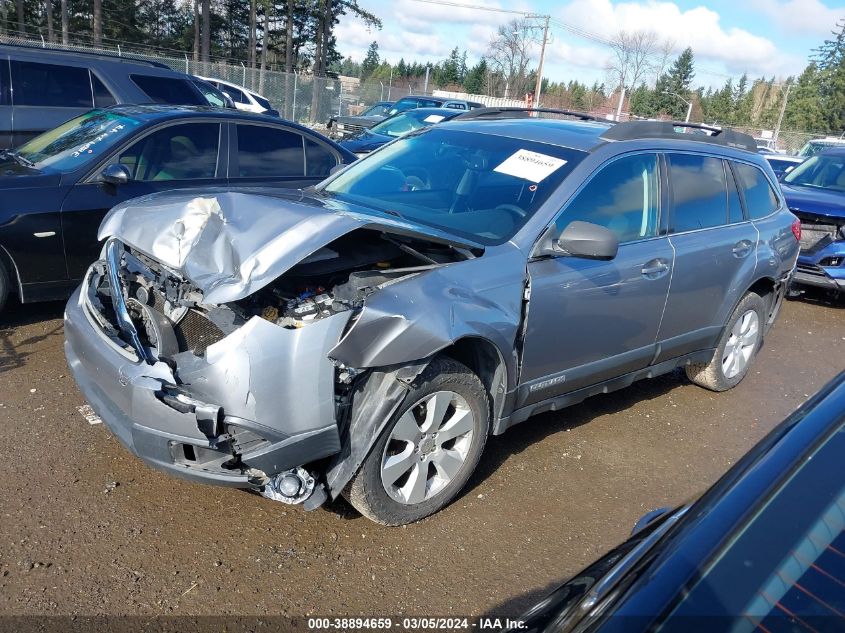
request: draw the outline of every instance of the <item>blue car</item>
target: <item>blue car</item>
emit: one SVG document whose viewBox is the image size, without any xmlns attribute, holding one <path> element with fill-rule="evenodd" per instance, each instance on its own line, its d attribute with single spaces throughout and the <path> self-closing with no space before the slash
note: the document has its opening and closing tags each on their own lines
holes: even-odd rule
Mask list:
<svg viewBox="0 0 845 633">
<path fill-rule="evenodd" d="M 781 181 L 782 188 L 788 207 L 801 221 L 801 250 L 793 283 L 793 291 L 806 285 L 830 291 L 837 296 L 845 292 L 845 148 L 837 148 L 812 156 L 788 173 Z"/>
<path fill-rule="evenodd" d="M 377 149 L 393 140 L 410 132 L 451 119 L 465 112 L 451 108 L 420 108 L 396 113 L 370 128 L 339 142 L 341 146 L 357 155 L 359 158 Z"/>
</svg>

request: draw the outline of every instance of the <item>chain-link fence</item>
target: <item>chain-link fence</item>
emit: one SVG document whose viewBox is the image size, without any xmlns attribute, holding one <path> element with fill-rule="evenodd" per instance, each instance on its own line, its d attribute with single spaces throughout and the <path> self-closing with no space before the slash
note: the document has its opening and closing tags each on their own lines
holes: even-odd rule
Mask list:
<svg viewBox="0 0 845 633">
<path fill-rule="evenodd" d="M 265 97 L 284 118 L 317 127 L 324 126 L 330 117 L 356 113 L 360 107 L 381 99 L 379 82 L 362 85 L 357 78 L 341 77 L 337 79 L 300 73 L 287 73 L 267 69 L 251 68 L 242 63 L 237 64 L 221 61 L 195 61 L 188 54 L 178 57 L 172 52 L 161 54 L 153 51 L 117 46 L 112 47 L 70 44 L 66 45 L 12 35 L 0 36 L 0 42 L 36 47 L 98 53 L 107 55 L 152 61 L 162 63 L 175 70 L 198 76 L 224 80 L 244 87 Z M 399 86 L 387 86 L 384 98 L 394 100 L 411 92 Z"/>
</svg>

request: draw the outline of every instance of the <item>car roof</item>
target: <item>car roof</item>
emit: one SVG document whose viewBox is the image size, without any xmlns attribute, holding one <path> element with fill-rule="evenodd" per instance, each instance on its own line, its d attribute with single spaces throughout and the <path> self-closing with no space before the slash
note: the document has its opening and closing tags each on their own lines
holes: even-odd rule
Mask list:
<svg viewBox="0 0 845 633">
<path fill-rule="evenodd" d="M 0 53 L 7 54 L 13 57 L 17 54 L 25 54 L 29 55 L 36 54 L 40 57 L 55 59 L 72 59 L 80 61 L 102 63 L 125 64 L 150 67 L 170 70 L 176 74 L 183 74 L 158 61 L 141 58 L 114 55 L 106 52 L 85 51 L 45 48 L 22 44 L 0 44 Z"/>
<path fill-rule="evenodd" d="M 146 104 L 144 105 L 121 105 L 109 106 L 106 110 L 133 117 L 150 123 L 177 119 L 206 118 L 210 116 L 221 119 L 230 119 L 234 121 L 247 121 L 261 123 L 277 123 L 316 135 L 319 135 L 312 130 L 295 122 L 264 114 L 211 106 L 170 105 L 166 104 Z"/>
<path fill-rule="evenodd" d="M 534 118 L 520 118 L 487 120 L 459 117 L 443 124 L 450 129 L 472 132 L 480 132 L 492 135 L 519 139 L 527 141 L 557 145 L 585 151 L 589 151 L 604 142 L 600 137 L 610 128 L 610 124 L 569 120 Z"/>
<path fill-rule="evenodd" d="M 453 108 L 437 107 L 424 107 L 422 108 L 418 108 L 397 113 L 392 116 L 407 115 L 437 115 L 456 116 L 466 111 Z"/>
<path fill-rule="evenodd" d="M 199 78 L 209 82 L 217 82 L 221 84 L 241 90 L 254 96 L 260 97 L 265 100 L 266 98 L 254 91 L 246 87 L 233 82 L 218 78 L 195 75 Z"/>
<path fill-rule="evenodd" d="M 766 159 L 771 161 L 776 160 L 780 160 L 797 163 L 803 162 L 804 158 L 796 156 L 791 155 L 777 154 L 766 154 L 762 156 Z"/>
<path fill-rule="evenodd" d="M 445 124 L 450 129 L 494 135 L 559 146 L 589 152 L 609 143 L 622 143 L 621 149 L 650 149 L 656 151 L 704 151 L 727 157 L 739 157 L 763 166 L 767 164 L 757 152 L 756 144 L 750 136 L 730 129 L 697 124 L 668 121 L 634 120 L 618 123 L 590 114 L 563 110 L 515 108 L 483 108 L 462 113 Z M 542 118 L 548 114 L 565 116 L 570 118 Z"/>
<path fill-rule="evenodd" d="M 818 155 L 830 156 L 828 155 L 839 156 L 845 156 L 845 146 L 842 147 L 833 147 L 822 152 Z"/>
</svg>

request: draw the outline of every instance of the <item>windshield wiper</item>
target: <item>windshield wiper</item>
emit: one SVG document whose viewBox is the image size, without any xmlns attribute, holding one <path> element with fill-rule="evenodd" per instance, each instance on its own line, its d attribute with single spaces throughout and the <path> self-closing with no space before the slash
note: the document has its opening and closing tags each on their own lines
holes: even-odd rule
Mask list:
<svg viewBox="0 0 845 633">
<path fill-rule="evenodd" d="M 0 157 L 5 158 L 10 158 L 19 164 L 26 167 L 31 168 L 35 168 L 35 163 L 32 161 L 20 155 L 17 151 L 6 149 L 1 152 Z"/>
</svg>

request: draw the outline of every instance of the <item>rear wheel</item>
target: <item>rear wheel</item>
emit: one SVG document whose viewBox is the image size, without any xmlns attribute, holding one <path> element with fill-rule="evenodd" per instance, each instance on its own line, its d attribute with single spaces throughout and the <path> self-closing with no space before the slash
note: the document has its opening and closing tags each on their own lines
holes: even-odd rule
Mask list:
<svg viewBox="0 0 845 633">
<path fill-rule="evenodd" d="M 706 363 L 691 364 L 686 367 L 686 373 L 689 379 L 696 384 L 714 391 L 725 391 L 737 385 L 745 376 L 762 343 L 766 312 L 766 302 L 756 293 L 748 293 L 738 304 L 727 323 L 717 348 L 711 360 Z"/>
<path fill-rule="evenodd" d="M 387 426 L 344 493 L 349 502 L 365 516 L 384 525 L 402 525 L 419 520 L 443 508 L 459 493 L 473 472 L 481 456 L 489 429 L 488 398 L 482 383 L 467 367 L 449 358 L 441 358 L 433 360 Z"/>
</svg>

